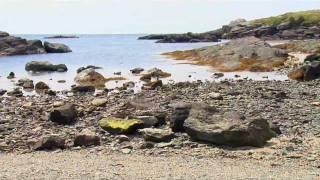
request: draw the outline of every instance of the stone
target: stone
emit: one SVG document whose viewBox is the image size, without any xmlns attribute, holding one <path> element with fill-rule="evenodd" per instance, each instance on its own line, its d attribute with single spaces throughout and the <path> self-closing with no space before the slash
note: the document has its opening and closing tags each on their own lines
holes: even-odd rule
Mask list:
<svg viewBox="0 0 320 180">
<path fill-rule="evenodd" d="M 21 86 L 25 89 L 34 89 L 34 85 L 33 80 L 31 80 L 27 78 L 22 78 L 24 79 L 19 79 L 16 85 Z"/>
<path fill-rule="evenodd" d="M 92 132 L 88 130 L 84 130 L 84 131 L 77 135 L 76 136 L 74 140 L 74 146 L 86 146 L 84 147 L 93 146 L 99 146 L 101 144 L 100 137 L 96 135 Z"/>
<path fill-rule="evenodd" d="M 7 91 L 8 90 L 0 89 L 0 96 L 4 95 Z"/>
<path fill-rule="evenodd" d="M 86 69 L 77 74 L 75 78 L 75 82 L 79 84 L 79 85 L 86 86 L 104 87 L 107 80 L 106 79 L 103 75 L 97 72 L 93 69 Z"/>
<path fill-rule="evenodd" d="M 217 79 L 223 77 L 224 75 L 224 73 L 215 73 L 213 74 L 214 78 L 216 78 Z"/>
<path fill-rule="evenodd" d="M 65 104 L 65 105 L 55 108 L 51 113 L 50 111 L 49 117 L 48 119 L 53 122 L 60 124 L 67 125 L 74 123 L 77 119 L 77 112 L 74 105 L 72 104 Z"/>
<path fill-rule="evenodd" d="M 190 110 L 192 106 L 190 104 L 184 103 L 179 103 L 175 105 L 174 104 L 173 110 L 174 108 L 170 121 L 170 126 L 174 133 L 175 132 L 182 132 L 184 131 L 184 127 L 183 125 L 186 119 L 188 118 Z"/>
<path fill-rule="evenodd" d="M 59 107 L 65 105 L 65 103 L 61 101 L 56 101 L 53 103 L 53 107 Z"/>
<path fill-rule="evenodd" d="M 59 64 L 55 65 L 47 61 L 30 61 L 32 62 L 28 62 L 25 66 L 25 70 L 27 71 L 38 72 L 52 72 L 50 71 L 65 72 L 69 70 L 65 64 Z"/>
<path fill-rule="evenodd" d="M 133 68 L 135 69 L 132 69 L 129 71 L 133 74 L 139 74 L 145 70 L 142 68 Z"/>
<path fill-rule="evenodd" d="M 39 82 L 37 82 L 35 86 L 35 89 L 38 90 L 46 90 L 50 89 L 48 85 L 45 83 L 41 81 Z"/>
<path fill-rule="evenodd" d="M 7 79 L 14 79 L 15 77 L 15 73 L 14 72 L 10 72 L 8 76 L 7 75 Z"/>
<path fill-rule="evenodd" d="M 202 141 L 219 145 L 240 146 L 249 146 L 260 147 L 264 145 L 267 141 L 276 136 L 276 133 L 271 130 L 268 122 L 264 119 L 258 118 L 250 119 L 246 119 L 237 112 L 221 112 L 214 107 L 203 104 L 194 105 L 191 110 L 189 116 L 185 121 L 184 126 L 187 133 L 193 139 L 198 141 Z"/>
<path fill-rule="evenodd" d="M 50 43 L 45 41 L 44 43 L 44 47 L 47 53 L 68 53 L 73 51 L 66 45 L 59 43 Z"/>
<path fill-rule="evenodd" d="M 105 106 L 108 101 L 108 99 L 102 98 L 96 98 L 90 103 L 94 106 L 101 107 L 101 106 Z"/>
<path fill-rule="evenodd" d="M 137 116 L 135 117 L 134 118 L 134 119 L 138 119 L 142 121 L 143 121 L 144 127 L 146 128 L 153 127 L 157 126 L 161 124 L 161 122 L 159 122 L 158 118 L 154 116 Z"/>
<path fill-rule="evenodd" d="M 143 128 L 143 121 L 135 119 L 123 119 L 111 117 L 109 118 L 105 118 L 101 119 L 98 123 L 101 128 L 113 134 L 131 134 L 136 132 L 137 130 L 138 129 Z"/>
<path fill-rule="evenodd" d="M 213 92 L 209 94 L 209 96 L 211 99 L 218 100 L 223 100 L 223 96 L 219 93 L 217 93 Z"/>
<path fill-rule="evenodd" d="M 58 136 L 52 135 L 53 136 L 45 137 L 41 138 L 40 140 L 35 143 L 32 147 L 32 149 L 37 151 L 42 150 L 51 150 L 60 149 L 64 149 L 66 148 L 65 139 Z"/>
<path fill-rule="evenodd" d="M 172 133 L 171 129 L 162 129 L 150 128 L 140 129 L 139 131 L 143 136 L 146 141 L 159 142 L 167 142 L 171 141 L 171 140 L 174 136 L 173 131 Z"/>
</svg>

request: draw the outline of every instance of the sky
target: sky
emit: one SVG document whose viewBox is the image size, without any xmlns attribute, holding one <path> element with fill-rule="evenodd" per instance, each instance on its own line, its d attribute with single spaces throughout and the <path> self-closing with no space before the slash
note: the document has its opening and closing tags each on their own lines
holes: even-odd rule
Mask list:
<svg viewBox="0 0 320 180">
<path fill-rule="evenodd" d="M 234 19 L 243 18 L 247 20 L 281 14 L 286 12 L 315 9 L 320 9 L 320 0 L 0 0 L 0 30 L 9 32 L 13 34 L 122 34 L 167 33 L 198 32 L 204 32 L 218 28 Z"/>
</svg>

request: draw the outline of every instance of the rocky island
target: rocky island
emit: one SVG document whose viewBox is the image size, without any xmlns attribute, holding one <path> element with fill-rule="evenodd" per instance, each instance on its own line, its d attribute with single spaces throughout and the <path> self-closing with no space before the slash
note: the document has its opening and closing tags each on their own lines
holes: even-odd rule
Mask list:
<svg viewBox="0 0 320 180">
<path fill-rule="evenodd" d="M 28 40 L 18 37 L 12 36 L 8 33 L 0 31 L 0 56 L 4 56 L 23 55 L 37 54 L 54 53 L 64 53 L 71 52 L 71 49 L 67 46 L 63 44 L 44 42 L 44 44 L 39 40 Z"/>
</svg>

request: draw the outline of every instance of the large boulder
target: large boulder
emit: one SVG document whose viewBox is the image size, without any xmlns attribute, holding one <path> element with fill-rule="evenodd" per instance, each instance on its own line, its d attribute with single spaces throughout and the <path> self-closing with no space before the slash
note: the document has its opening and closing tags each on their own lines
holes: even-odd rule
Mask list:
<svg viewBox="0 0 320 180">
<path fill-rule="evenodd" d="M 46 90 L 50 89 L 48 85 L 45 83 L 41 81 L 39 83 L 38 81 L 35 85 L 35 89 L 38 90 Z"/>
<path fill-rule="evenodd" d="M 66 125 L 71 124 L 75 122 L 77 118 L 77 112 L 75 106 L 72 104 L 68 104 L 64 105 L 54 109 L 51 113 L 50 111 L 49 117 L 48 119 L 53 122 L 60 124 Z"/>
<path fill-rule="evenodd" d="M 98 122 L 100 127 L 110 133 L 117 134 L 131 134 L 136 132 L 138 128 L 143 128 L 143 121 L 136 119 L 123 119 L 111 117 L 112 118 L 104 118 L 102 119 Z"/>
<path fill-rule="evenodd" d="M 315 61 L 310 64 L 311 65 L 306 65 L 299 68 L 290 72 L 289 71 L 288 77 L 291 79 L 301 81 L 308 81 L 313 80 L 319 78 L 320 78 L 320 61 Z"/>
<path fill-rule="evenodd" d="M 46 41 L 44 43 L 44 47 L 47 53 L 65 53 L 72 52 L 72 50 L 66 45 L 59 43 L 50 43 Z"/>
<path fill-rule="evenodd" d="M 19 55 L 38 54 L 42 54 L 46 53 L 41 41 L 39 40 L 27 40 L 19 37 L 11 36 L 8 33 L 4 32 L 0 32 L 0 56 L 8 56 Z"/>
<path fill-rule="evenodd" d="M 275 136 L 275 132 L 271 131 L 269 124 L 266 120 L 258 118 L 256 119 L 246 119 L 242 116 L 235 112 L 221 112 L 214 107 L 203 104 L 195 105 L 191 109 L 189 117 L 186 120 L 184 124 L 185 129 L 188 135 L 195 140 L 202 141 L 219 145 L 242 146 L 253 146 L 260 147 L 264 145 L 268 140 Z"/>
<path fill-rule="evenodd" d="M 47 61 L 30 61 L 32 62 L 28 62 L 25 66 L 25 70 L 28 71 L 36 72 L 53 71 L 64 72 L 68 70 L 68 69 L 65 64 L 59 64 L 55 65 Z"/>
<path fill-rule="evenodd" d="M 198 64 L 210 65 L 217 69 L 221 71 L 253 71 L 257 72 L 268 71 L 272 71 L 276 67 L 282 66 L 287 59 L 288 53 L 284 50 L 277 48 L 271 47 L 267 42 L 257 38 L 253 37 L 249 37 L 245 38 L 237 39 L 224 44 L 210 46 L 198 49 L 183 51 L 177 51 L 163 54 L 174 58 L 178 60 L 191 60 Z"/>
<path fill-rule="evenodd" d="M 84 70 L 77 74 L 75 78 L 75 82 L 83 86 L 91 86 L 100 87 L 104 87 L 107 80 L 106 79 L 103 75 L 97 72 L 93 69 L 89 68 L 91 69 L 88 69 Z"/>
</svg>

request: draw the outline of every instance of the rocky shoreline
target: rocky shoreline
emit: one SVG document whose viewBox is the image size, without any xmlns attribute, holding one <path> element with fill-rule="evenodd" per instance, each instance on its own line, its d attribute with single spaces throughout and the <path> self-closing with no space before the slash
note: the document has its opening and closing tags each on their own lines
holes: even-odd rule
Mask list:
<svg viewBox="0 0 320 180">
<path fill-rule="evenodd" d="M 67 93 L 67 96 L 42 94 L 33 96 L 11 97 L 0 97 L 0 151 L 23 153 L 36 150 L 61 148 L 73 151 L 86 146 L 92 147 L 98 146 L 95 150 L 113 151 L 127 154 L 132 153 L 161 154 L 169 152 L 191 152 L 195 150 L 200 155 L 213 155 L 217 157 L 225 157 L 271 159 L 299 159 L 319 167 L 320 128 L 319 119 L 320 98 L 319 81 L 304 82 L 284 81 L 258 81 L 241 80 L 237 81 L 203 82 L 168 84 L 157 90 L 144 90 L 136 94 L 129 90 L 103 92 L 95 95 L 87 94 Z M 182 103 L 190 104 L 201 103 L 213 106 L 222 111 L 236 112 L 249 119 L 260 117 L 268 121 L 271 129 L 278 134 L 261 148 L 232 148 L 228 146 L 206 143 L 193 139 L 185 132 L 172 132 L 172 118 L 178 116 L 188 116 L 185 111 L 176 112 L 177 105 Z M 122 119 L 137 119 L 137 121 L 150 124 L 146 127 L 156 130 L 152 136 L 158 139 L 146 139 L 145 133 L 135 130 L 129 134 L 115 134 L 103 128 L 99 122 L 104 118 L 116 117 Z M 76 121 L 70 124 L 63 124 L 52 121 L 52 113 L 66 104 L 73 104 L 75 113 Z"/>
<path fill-rule="evenodd" d="M 156 43 L 179 43 L 186 42 L 184 43 L 197 42 L 217 42 L 221 39 L 232 39 L 241 38 L 245 37 L 252 36 L 266 40 L 290 40 L 295 39 L 299 40 L 304 39 L 320 39 L 320 26 L 319 28 L 320 18 L 319 20 L 320 10 L 312 10 L 310 11 L 305 11 L 288 13 L 278 16 L 247 21 L 244 19 L 238 19 L 233 21 L 226 25 L 225 25 L 218 29 L 212 31 L 201 33 L 191 33 L 191 32 L 183 34 L 153 34 L 145 36 L 138 38 L 141 40 L 157 40 Z"/>
</svg>

